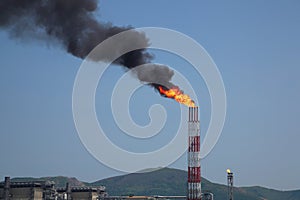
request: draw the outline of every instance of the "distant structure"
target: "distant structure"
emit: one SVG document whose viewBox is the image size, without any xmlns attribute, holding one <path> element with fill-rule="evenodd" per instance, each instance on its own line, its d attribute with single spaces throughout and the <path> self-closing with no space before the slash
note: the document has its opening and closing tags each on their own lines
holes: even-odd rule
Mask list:
<svg viewBox="0 0 300 200">
<path fill-rule="evenodd" d="M 187 196 L 187 200 L 201 200 L 201 177 L 200 156 L 200 125 L 198 115 L 198 107 L 189 107 L 188 129 L 188 182 L 187 186 L 188 186 L 187 190 L 188 192 Z"/>
<path fill-rule="evenodd" d="M 71 187 L 67 182 L 66 187 L 60 188 L 56 188 L 54 181 L 45 181 L 23 182 L 14 182 L 10 180 L 10 177 L 5 177 L 5 181 L 0 183 L 0 200 L 60 200 L 98 200 L 108 195 L 107 194 L 104 186 L 92 187 Z"/>
<path fill-rule="evenodd" d="M 227 169 L 227 176 L 228 192 L 228 198 L 229 200 L 233 200 L 233 174 L 230 169 Z"/>
<path fill-rule="evenodd" d="M 107 196 L 109 197 L 105 197 L 100 200 L 156 200 L 152 197 L 148 196 Z"/>
<path fill-rule="evenodd" d="M 107 195 L 105 191 L 103 190 L 106 189 L 102 186 L 100 187 L 73 187 L 57 188 L 57 199 L 60 200 L 96 200 L 103 199 L 103 197 Z"/>
<path fill-rule="evenodd" d="M 214 198 L 213 193 L 209 192 L 203 192 L 202 195 L 202 200 L 213 200 Z"/>
<path fill-rule="evenodd" d="M 46 186 L 39 182 L 11 182 L 10 177 L 5 177 L 5 178 L 4 182 L 0 183 L 0 199 L 7 200 L 17 200 L 24 199 L 37 200 L 35 199 L 42 200 L 43 198 L 43 187 L 47 187 Z"/>
<path fill-rule="evenodd" d="M 134 196 L 109 196 L 101 198 L 101 200 L 186 200 L 186 196 L 162 196 L 158 195 L 150 196 L 136 196 L 132 195 Z"/>
<path fill-rule="evenodd" d="M 8 200 L 10 196 L 10 192 L 9 194 L 10 188 L 10 177 L 5 177 L 5 179 L 3 189 L 3 195 L 2 195 L 4 200 Z"/>
</svg>

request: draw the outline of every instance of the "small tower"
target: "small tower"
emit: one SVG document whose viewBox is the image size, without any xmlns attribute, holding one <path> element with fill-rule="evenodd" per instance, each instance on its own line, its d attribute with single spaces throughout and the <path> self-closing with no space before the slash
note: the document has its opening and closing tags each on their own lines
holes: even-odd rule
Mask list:
<svg viewBox="0 0 300 200">
<path fill-rule="evenodd" d="M 3 195 L 3 199 L 5 200 L 9 200 L 10 198 L 10 177 L 5 177 L 4 186 Z"/>
<path fill-rule="evenodd" d="M 66 188 L 67 200 L 71 200 L 72 199 L 71 194 L 71 187 L 68 181 L 66 184 Z"/>
<path fill-rule="evenodd" d="M 233 200 L 233 174 L 230 169 L 227 169 L 227 176 L 228 192 L 228 198 L 229 200 Z"/>
</svg>

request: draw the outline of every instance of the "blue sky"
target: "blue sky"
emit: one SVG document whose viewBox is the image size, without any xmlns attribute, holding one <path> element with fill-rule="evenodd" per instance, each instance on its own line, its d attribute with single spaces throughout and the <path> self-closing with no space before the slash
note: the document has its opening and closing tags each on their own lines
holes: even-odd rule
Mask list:
<svg viewBox="0 0 300 200">
<path fill-rule="evenodd" d="M 223 78 L 227 95 L 227 116 L 223 132 L 215 148 L 202 162 L 202 175 L 212 181 L 226 184 L 226 169 L 230 167 L 235 174 L 235 183 L 240 186 L 257 185 L 278 189 L 299 189 L 300 167 L 299 152 L 300 80 L 298 76 L 300 72 L 300 42 L 299 38 L 300 32 L 300 3 L 294 0 L 282 1 L 194 1 L 173 3 L 173 1 L 111 1 L 101 1 L 97 17 L 102 21 L 109 21 L 117 25 L 131 25 L 135 27 L 156 26 L 177 30 L 193 38 L 205 48 L 217 64 Z M 85 149 L 77 135 L 72 116 L 72 93 L 73 85 L 81 60 L 68 54 L 57 45 L 29 40 L 12 40 L 5 30 L 0 30 L 1 51 L 0 84 L 0 132 L 1 136 L 0 155 L 0 176 L 32 176 L 37 177 L 59 175 L 74 176 L 85 181 L 93 181 L 121 173 L 104 166 L 93 158 Z M 121 67 L 113 66 L 105 74 L 103 82 L 99 84 L 96 97 L 97 114 L 99 118 L 113 133 L 110 137 L 116 143 L 133 151 L 143 151 L 157 148 L 170 138 L 174 128 L 171 123 L 178 121 L 178 106 L 175 102 L 162 98 L 150 88 L 144 87 L 137 91 L 130 105 L 133 117 L 138 124 L 146 124 L 150 121 L 147 115 L 149 106 L 155 102 L 165 106 L 169 115 L 165 134 L 148 143 L 126 140 L 116 128 L 111 116 L 107 116 L 110 94 L 115 82 L 125 72 Z M 205 132 L 209 122 L 210 103 L 208 93 L 201 77 L 197 76 L 186 62 L 174 55 L 165 52 L 153 51 L 156 55 L 155 61 L 169 65 L 186 75 L 197 90 L 201 109 L 202 132 Z M 186 170 L 186 154 L 170 166 Z"/>
</svg>

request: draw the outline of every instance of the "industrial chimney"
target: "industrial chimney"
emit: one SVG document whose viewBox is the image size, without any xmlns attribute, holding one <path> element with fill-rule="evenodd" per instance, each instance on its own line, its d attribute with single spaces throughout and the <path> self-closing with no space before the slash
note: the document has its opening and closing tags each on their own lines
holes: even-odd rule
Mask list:
<svg viewBox="0 0 300 200">
<path fill-rule="evenodd" d="M 201 177 L 200 156 L 200 125 L 198 117 L 198 107 L 189 107 L 189 111 L 188 132 L 188 189 L 187 200 L 201 200 Z"/>
</svg>

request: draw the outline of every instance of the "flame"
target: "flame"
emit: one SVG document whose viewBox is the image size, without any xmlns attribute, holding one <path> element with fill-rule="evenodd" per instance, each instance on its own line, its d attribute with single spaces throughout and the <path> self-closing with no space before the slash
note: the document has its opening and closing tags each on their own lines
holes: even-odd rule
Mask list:
<svg viewBox="0 0 300 200">
<path fill-rule="evenodd" d="M 195 107 L 195 104 L 193 100 L 189 96 L 185 94 L 177 87 L 172 88 L 167 90 L 165 89 L 161 86 L 158 86 L 160 94 L 164 95 L 166 97 L 175 99 L 176 101 L 189 107 Z"/>
<path fill-rule="evenodd" d="M 225 170 L 228 172 L 226 173 L 231 173 L 231 170 L 229 169 Z"/>
</svg>

